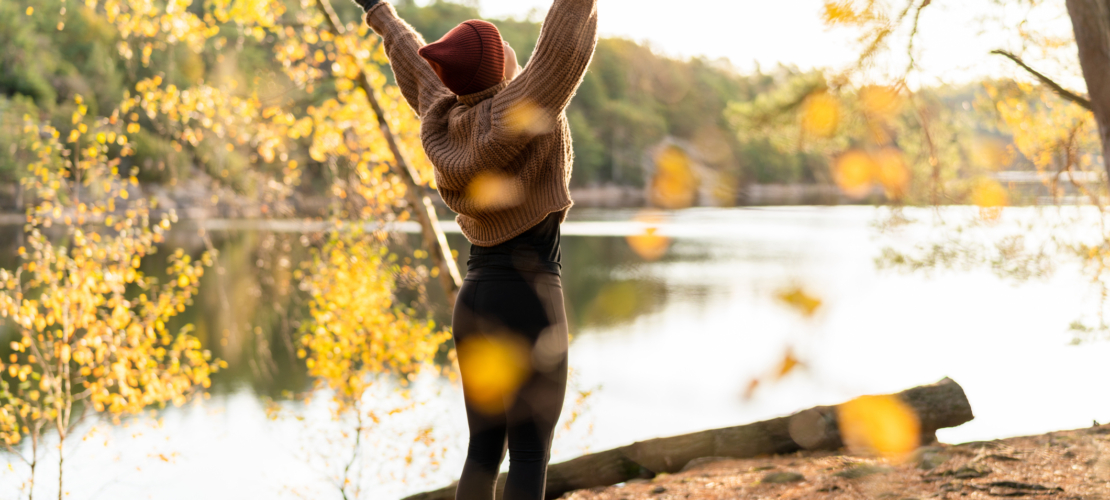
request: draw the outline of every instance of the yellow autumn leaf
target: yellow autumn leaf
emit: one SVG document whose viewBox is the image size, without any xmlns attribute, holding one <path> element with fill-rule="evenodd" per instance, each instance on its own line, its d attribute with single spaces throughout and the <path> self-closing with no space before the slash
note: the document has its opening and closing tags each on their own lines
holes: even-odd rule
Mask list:
<svg viewBox="0 0 1110 500">
<path fill-rule="evenodd" d="M 841 434 L 845 443 L 850 450 L 857 453 L 868 453 L 895 459 L 904 458 L 920 446 L 921 430 L 919 418 L 913 409 L 896 396 L 865 396 L 841 405 L 837 407 L 837 416 Z"/>
<path fill-rule="evenodd" d="M 483 173 L 474 178 L 467 187 L 467 201 L 472 203 L 481 210 L 501 210 L 517 206 L 524 201 L 523 186 L 514 178 L 508 175 L 493 173 Z"/>
<path fill-rule="evenodd" d="M 972 202 L 980 208 L 980 216 L 985 220 L 997 220 L 1001 215 L 1003 208 L 1009 204 L 1009 196 L 1005 188 L 995 180 L 983 178 L 979 180 L 974 186 L 972 192 Z"/>
<path fill-rule="evenodd" d="M 784 357 L 775 373 L 775 377 L 781 380 L 798 368 L 804 366 L 796 356 L 793 349 L 789 349 Z"/>
<path fill-rule="evenodd" d="M 663 257 L 667 252 L 670 247 L 671 240 L 667 237 L 658 234 L 658 228 L 654 227 L 647 227 L 643 233 L 626 237 L 626 240 L 632 250 L 643 259 L 647 261 L 656 261 Z"/>
<path fill-rule="evenodd" d="M 873 186 L 873 179 L 878 167 L 871 155 L 861 150 L 855 149 L 842 154 L 834 160 L 833 169 L 833 178 L 839 188 L 847 195 L 854 198 L 862 198 L 870 194 Z"/>
<path fill-rule="evenodd" d="M 634 218 L 633 222 L 647 225 L 642 233 L 627 236 L 626 240 L 631 249 L 642 258 L 647 261 L 656 261 L 663 257 L 669 249 L 671 244 L 671 238 L 659 234 L 658 226 L 665 222 L 665 217 L 655 214 L 640 214 Z"/>
<path fill-rule="evenodd" d="M 536 136 L 548 133 L 553 129 L 555 122 L 550 113 L 527 99 L 517 103 L 508 110 L 506 123 L 512 135 Z"/>
<path fill-rule="evenodd" d="M 821 300 L 813 296 L 801 287 L 796 286 L 782 290 L 776 294 L 776 298 L 782 303 L 793 309 L 806 317 L 813 317 L 823 304 Z"/>
<path fill-rule="evenodd" d="M 877 181 L 883 188 L 887 196 L 892 199 L 901 199 L 908 191 L 911 180 L 911 173 L 905 162 L 902 152 L 895 148 L 885 148 L 872 155 L 875 164 Z"/>
<path fill-rule="evenodd" d="M 694 170 L 694 162 L 683 149 L 675 146 L 670 146 L 665 148 L 656 155 L 655 162 L 655 172 L 650 185 L 650 197 L 653 204 L 662 208 L 677 209 L 690 207 L 696 202 L 698 193 L 699 183 L 698 178 Z"/>
<path fill-rule="evenodd" d="M 972 161 L 976 165 L 995 171 L 1007 166 L 1013 161 L 1013 157 L 1006 142 L 998 138 L 992 137 L 980 136 L 971 141 L 970 153 Z"/>
<path fill-rule="evenodd" d="M 900 92 L 895 88 L 888 86 L 882 86 L 873 85 L 864 87 L 860 90 L 859 95 L 860 104 L 863 110 L 869 117 L 883 121 L 888 121 L 894 118 L 901 110 L 903 103 L 903 98 Z"/>
<path fill-rule="evenodd" d="M 591 322 L 600 323 L 611 323 L 629 320 L 635 317 L 638 310 L 642 308 L 644 300 L 643 293 L 638 287 L 636 282 L 630 281 L 621 281 L 607 284 L 598 292 L 597 296 L 590 305 L 587 311 L 587 316 Z"/>
<path fill-rule="evenodd" d="M 809 135 L 820 138 L 828 138 L 833 136 L 839 127 L 841 111 L 839 101 L 826 91 L 819 91 L 809 96 L 804 102 L 802 110 L 802 128 Z"/>
<path fill-rule="evenodd" d="M 464 394 L 468 402 L 483 413 L 494 415 L 504 413 L 516 396 L 516 392 L 531 374 L 531 356 L 528 342 L 512 334 L 484 334 L 464 339 L 457 347 L 458 360 L 462 378 Z"/>
</svg>

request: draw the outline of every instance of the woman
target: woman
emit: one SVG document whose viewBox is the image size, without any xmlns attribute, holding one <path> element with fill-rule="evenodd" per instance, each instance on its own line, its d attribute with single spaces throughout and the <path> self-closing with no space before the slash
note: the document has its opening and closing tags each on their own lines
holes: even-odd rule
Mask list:
<svg viewBox="0 0 1110 500">
<path fill-rule="evenodd" d="M 399 17 L 388 1 L 356 0 L 366 11 L 367 24 L 381 36 L 400 90 L 422 121 L 421 140 L 435 171 L 435 179 L 445 203 L 458 214 L 458 222 L 472 246 L 467 275 L 454 311 L 453 330 L 458 353 L 471 436 L 466 463 L 457 490 L 457 500 L 493 500 L 499 467 L 507 450 L 511 460 L 504 498 L 508 500 L 543 500 L 551 443 L 566 392 L 568 331 L 561 286 L 560 226 L 572 204 L 568 189 L 574 155 L 565 111 L 592 58 L 597 36 L 596 0 L 554 0 L 527 68 L 520 69 L 514 52 L 491 23 L 475 20 L 462 23 L 437 42 L 426 45 L 421 36 Z"/>
</svg>

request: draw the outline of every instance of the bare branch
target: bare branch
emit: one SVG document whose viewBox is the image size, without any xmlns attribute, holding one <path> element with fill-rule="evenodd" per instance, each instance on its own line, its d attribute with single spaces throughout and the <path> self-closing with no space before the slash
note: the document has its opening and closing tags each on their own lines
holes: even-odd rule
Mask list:
<svg viewBox="0 0 1110 500">
<path fill-rule="evenodd" d="M 12 446 L 6 443 L 3 443 L 5 448 L 9 453 L 17 458 L 25 464 L 30 466 L 31 462 L 28 460 Z"/>
<path fill-rule="evenodd" d="M 932 0 L 925 0 L 917 8 L 914 17 L 911 31 L 908 42 L 907 53 L 909 60 L 906 72 L 908 73 L 917 67 L 917 65 L 914 53 L 915 43 L 919 30 L 921 15 L 923 10 L 931 4 Z M 907 8 L 912 7 L 912 1 Z M 903 17 L 907 14 L 904 12 Z"/>
<path fill-rule="evenodd" d="M 1059 96 L 1080 106 L 1089 111 L 1093 111 L 1091 101 L 1087 98 L 1066 89 L 1048 77 L 1032 68 L 1026 64 L 1017 56 L 1007 51 L 999 49 L 991 52 L 991 54 L 1001 55 L 1009 59 L 1031 74 L 1043 84 L 1048 87 Z"/>
</svg>

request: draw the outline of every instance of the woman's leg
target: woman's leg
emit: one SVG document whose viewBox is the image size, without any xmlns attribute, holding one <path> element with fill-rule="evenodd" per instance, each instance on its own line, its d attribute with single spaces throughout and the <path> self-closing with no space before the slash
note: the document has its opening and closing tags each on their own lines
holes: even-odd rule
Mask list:
<svg viewBox="0 0 1110 500">
<path fill-rule="evenodd" d="M 560 281 L 557 276 L 549 275 L 536 281 L 537 294 L 547 311 L 548 326 L 543 329 L 533 345 L 532 353 L 534 374 L 522 388 L 508 414 L 508 443 L 510 466 L 505 492 L 505 500 L 544 500 L 547 470 L 555 429 L 562 410 L 566 390 L 568 330 Z"/>
<path fill-rule="evenodd" d="M 468 400 L 466 408 L 470 435 L 467 457 L 456 491 L 456 500 L 493 500 L 498 473 L 506 452 L 507 434 L 507 427 L 504 415 L 489 415 L 478 410 Z M 466 281 L 459 293 L 453 317 L 453 334 L 456 346 L 460 345 L 473 336 L 483 335 L 483 322 L 476 312 L 479 307 L 478 288 L 488 289 L 488 284 L 471 281 Z M 465 380 L 468 374 L 464 369 L 462 376 Z"/>
<path fill-rule="evenodd" d="M 506 453 L 507 431 L 503 416 L 499 419 L 492 418 L 480 412 L 468 407 L 467 411 L 470 435 L 467 457 L 456 491 L 456 500 L 493 500 L 495 496 L 495 487 L 501 464 Z"/>
<path fill-rule="evenodd" d="M 515 338 L 529 347 L 531 373 L 519 388 L 506 395 L 505 412 L 491 413 L 468 398 L 467 407 L 471 438 L 467 461 L 456 494 L 457 500 L 491 500 L 499 466 L 504 457 L 507 436 L 510 464 L 505 500 L 543 500 L 552 438 L 561 412 L 566 388 L 568 331 L 560 280 L 555 274 L 530 275 L 528 280 L 467 281 L 460 293 L 455 312 L 453 328 L 457 347 L 476 335 L 491 338 Z M 468 384 L 468 374 L 460 352 L 464 392 Z"/>
</svg>

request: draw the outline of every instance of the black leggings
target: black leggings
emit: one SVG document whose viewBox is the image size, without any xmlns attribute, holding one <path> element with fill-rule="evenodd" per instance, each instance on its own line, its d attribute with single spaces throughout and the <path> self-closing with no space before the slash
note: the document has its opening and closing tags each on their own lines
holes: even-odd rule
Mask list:
<svg viewBox="0 0 1110 500">
<path fill-rule="evenodd" d="M 550 273 L 525 273 L 494 268 L 479 268 L 470 270 L 459 294 L 453 317 L 453 328 L 466 398 L 470 440 L 466 462 L 456 492 L 456 500 L 493 500 L 500 466 L 508 449 L 510 466 L 503 499 L 509 500 L 544 500 L 547 468 L 554 431 L 561 412 L 566 391 L 568 330 L 560 277 Z M 502 356 L 489 355 L 491 344 Z"/>
</svg>

